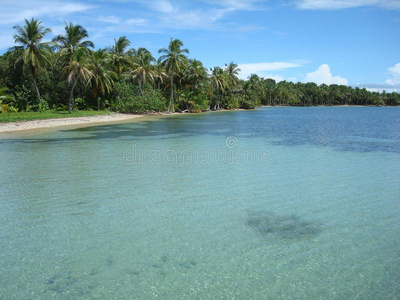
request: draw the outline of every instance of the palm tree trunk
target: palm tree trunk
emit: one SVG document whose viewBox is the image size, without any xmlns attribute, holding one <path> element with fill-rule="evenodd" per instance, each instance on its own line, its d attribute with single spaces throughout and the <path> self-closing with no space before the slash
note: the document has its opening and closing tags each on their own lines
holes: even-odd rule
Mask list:
<svg viewBox="0 0 400 300">
<path fill-rule="evenodd" d="M 77 82 L 77 80 L 75 80 L 72 85 L 70 93 L 70 98 L 69 100 L 68 111 L 70 115 L 72 112 L 73 106 L 73 102 L 74 98 L 73 97 L 73 93 L 75 86 Z"/>
<path fill-rule="evenodd" d="M 37 94 L 39 103 L 38 107 L 38 111 L 40 111 L 41 101 L 40 93 L 38 87 L 36 79 L 36 74 L 35 69 L 32 65 L 31 67 L 31 70 L 33 81 L 34 86 Z"/>
<path fill-rule="evenodd" d="M 100 108 L 100 97 L 97 97 L 97 109 L 99 112 Z"/>
<path fill-rule="evenodd" d="M 139 88 L 142 96 L 144 96 L 144 91 L 142 86 L 142 82 L 143 81 L 139 80 Z"/>
<path fill-rule="evenodd" d="M 174 74 L 174 70 L 172 67 L 171 80 L 171 91 L 170 102 L 168 107 L 168 111 L 170 111 L 171 103 L 172 105 L 172 110 L 174 111 L 173 95 L 174 94 L 173 87 L 174 89 L 173 84 Z"/>
</svg>

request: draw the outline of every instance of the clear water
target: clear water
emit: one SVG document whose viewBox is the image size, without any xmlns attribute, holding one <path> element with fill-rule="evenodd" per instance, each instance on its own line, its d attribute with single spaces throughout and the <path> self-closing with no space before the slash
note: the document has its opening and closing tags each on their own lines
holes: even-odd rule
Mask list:
<svg viewBox="0 0 400 300">
<path fill-rule="evenodd" d="M 60 131 L 42 135 L 0 140 L 0 299 L 387 299 L 400 299 L 400 108 L 355 108 L 265 108 L 252 111 L 226 112 L 165 117 L 152 121 Z"/>
</svg>

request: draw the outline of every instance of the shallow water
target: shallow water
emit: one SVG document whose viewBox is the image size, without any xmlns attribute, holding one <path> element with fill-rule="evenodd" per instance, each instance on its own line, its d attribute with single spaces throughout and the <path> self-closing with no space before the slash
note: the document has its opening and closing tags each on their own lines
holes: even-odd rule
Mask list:
<svg viewBox="0 0 400 300">
<path fill-rule="evenodd" d="M 398 299 L 400 292 L 400 108 L 328 108 L 264 108 L 253 111 L 225 112 L 165 117 L 152 121 L 84 128 L 22 138 L 0 140 L 0 273 L 0 299 L 297 299 Z"/>
</svg>

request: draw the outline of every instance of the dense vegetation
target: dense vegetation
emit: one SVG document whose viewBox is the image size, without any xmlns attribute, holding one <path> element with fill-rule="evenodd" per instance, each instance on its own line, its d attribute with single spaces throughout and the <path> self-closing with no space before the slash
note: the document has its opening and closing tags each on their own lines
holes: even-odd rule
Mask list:
<svg viewBox="0 0 400 300">
<path fill-rule="evenodd" d="M 94 45 L 88 38 L 88 33 L 83 27 L 70 23 L 65 26 L 65 33 L 56 37 L 50 42 L 43 42 L 44 38 L 51 30 L 42 26 L 39 20 L 25 20 L 24 26 L 15 26 L 16 33 L 14 37 L 16 46 L 0 57 L 0 93 L 0 112 L 27 111 L 44 111 L 48 110 L 73 112 L 73 110 L 107 109 L 130 113 L 141 113 L 151 111 L 182 111 L 197 112 L 213 109 L 234 109 L 241 108 L 250 109 L 260 105 L 281 105 L 304 106 L 327 105 L 398 105 L 400 101 L 399 93 L 380 93 L 338 85 L 317 85 L 313 83 L 295 83 L 283 81 L 277 83 L 272 79 L 265 79 L 253 74 L 246 80 L 238 80 L 239 67 L 232 62 L 222 67 L 217 67 L 207 70 L 199 60 L 188 58 L 189 51 L 179 39 L 171 39 L 169 46 L 158 51 L 162 55 L 157 59 L 146 48 L 129 49 L 130 41 L 125 37 L 116 38 L 113 45 L 107 49 L 93 50 Z"/>
</svg>

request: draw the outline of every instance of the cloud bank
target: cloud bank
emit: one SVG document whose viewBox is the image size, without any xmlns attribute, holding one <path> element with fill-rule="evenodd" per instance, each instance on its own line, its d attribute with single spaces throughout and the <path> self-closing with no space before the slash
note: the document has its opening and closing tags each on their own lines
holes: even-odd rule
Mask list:
<svg viewBox="0 0 400 300">
<path fill-rule="evenodd" d="M 331 73 L 330 67 L 326 64 L 322 64 L 316 71 L 308 73 L 307 74 L 304 80 L 304 82 L 313 82 L 319 85 L 321 84 L 325 84 L 329 85 L 332 84 L 344 85 L 348 85 L 348 80 L 339 76 L 333 76 Z"/>
<path fill-rule="evenodd" d="M 238 66 L 241 70 L 240 75 L 239 73 L 239 78 L 243 79 L 247 79 L 251 74 L 256 74 L 265 78 L 272 78 L 280 81 L 284 79 L 278 75 L 269 75 L 271 74 L 266 75 L 265 72 L 281 70 L 302 66 L 302 64 L 293 62 L 261 62 L 263 63 L 240 64 Z"/>
</svg>

